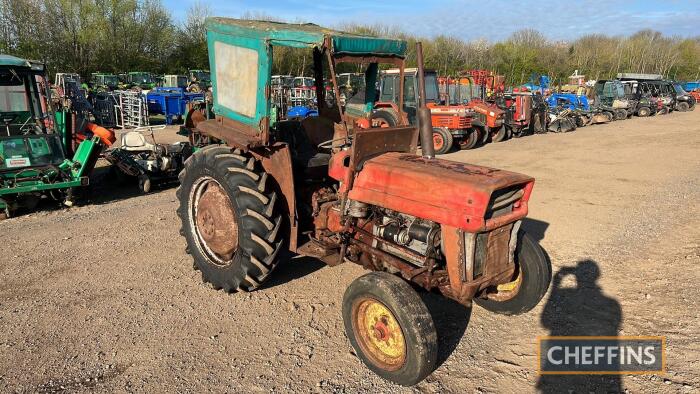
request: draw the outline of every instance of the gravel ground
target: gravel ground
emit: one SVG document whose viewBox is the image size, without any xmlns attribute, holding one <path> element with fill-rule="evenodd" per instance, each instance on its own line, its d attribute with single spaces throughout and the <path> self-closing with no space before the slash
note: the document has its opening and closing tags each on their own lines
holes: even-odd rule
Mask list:
<svg viewBox="0 0 700 394">
<path fill-rule="evenodd" d="M 451 159 L 527 173 L 537 179 L 525 228 L 541 241 L 562 281 L 532 312 L 514 317 L 494 315 L 478 308 L 468 309 L 431 295 L 423 295 L 436 322 L 440 339 L 440 368 L 414 388 L 397 388 L 374 375 L 355 357 L 345 336 L 340 311 L 343 290 L 365 271 L 348 263 L 332 269 L 310 258 L 286 259 L 262 289 L 251 293 L 226 294 L 203 285 L 179 235 L 174 188 L 164 184 L 149 195 L 139 195 L 135 184 L 113 185 L 106 166 L 96 171 L 89 204 L 69 209 L 56 209 L 46 203 L 40 211 L 0 222 L 0 242 L 4 245 L 0 260 L 0 392 L 181 392 L 481 392 L 566 391 L 603 392 L 700 392 L 699 298 L 700 230 L 700 111 L 585 127 L 573 133 L 538 135 L 447 155 Z M 537 335 L 592 335 L 618 333 L 622 335 L 666 335 L 668 372 L 662 375 L 541 379 L 537 374 Z M 173 128 L 156 136 L 161 141 L 176 139 Z"/>
</svg>

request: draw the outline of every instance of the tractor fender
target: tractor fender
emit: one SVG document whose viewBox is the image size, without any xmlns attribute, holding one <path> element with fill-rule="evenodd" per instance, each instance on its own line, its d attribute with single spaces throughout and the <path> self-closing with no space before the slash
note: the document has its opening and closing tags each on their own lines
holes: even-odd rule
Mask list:
<svg viewBox="0 0 700 394">
<path fill-rule="evenodd" d="M 264 149 L 251 149 L 250 152 L 255 158 L 261 162 L 263 168 L 274 180 L 276 190 L 282 194 L 278 197 L 283 200 L 282 206 L 287 206 L 284 213 L 288 218 L 289 249 L 294 252 L 297 248 L 298 228 L 298 217 L 296 211 L 296 204 L 294 180 L 291 155 L 289 147 L 286 143 L 278 142 Z"/>
<path fill-rule="evenodd" d="M 396 103 L 390 102 L 376 102 L 373 108 L 374 110 L 379 109 L 390 109 L 394 111 L 398 114 L 400 112 L 398 107 Z"/>
<path fill-rule="evenodd" d="M 373 111 L 380 109 L 388 110 L 393 112 L 396 114 L 396 118 L 399 119 L 400 124 L 407 125 L 409 124 L 408 116 L 405 112 L 401 111 L 396 103 L 390 102 L 376 102 L 373 107 Z"/>
</svg>

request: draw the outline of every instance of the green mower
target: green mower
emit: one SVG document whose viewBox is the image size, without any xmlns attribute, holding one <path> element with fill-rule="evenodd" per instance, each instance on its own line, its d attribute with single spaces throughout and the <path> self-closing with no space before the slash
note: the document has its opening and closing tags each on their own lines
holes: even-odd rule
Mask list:
<svg viewBox="0 0 700 394">
<path fill-rule="evenodd" d="M 100 138 L 96 136 L 86 139 L 79 144 L 72 159 L 66 159 L 65 133 L 66 123 L 61 112 L 55 117 L 50 105 L 50 92 L 43 64 L 14 57 L 0 54 L 0 219 L 7 219 L 20 207 L 31 209 L 43 198 L 52 198 L 68 206 L 73 205 L 73 193 L 75 188 L 88 185 L 89 181 L 88 177 L 94 166 L 102 147 Z"/>
</svg>

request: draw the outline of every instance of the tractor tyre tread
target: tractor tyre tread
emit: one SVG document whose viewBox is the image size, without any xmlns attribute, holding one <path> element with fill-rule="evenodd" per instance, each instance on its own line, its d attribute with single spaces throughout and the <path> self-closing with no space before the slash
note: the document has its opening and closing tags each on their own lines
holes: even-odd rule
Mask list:
<svg viewBox="0 0 700 394">
<path fill-rule="evenodd" d="M 381 377 L 394 383 L 405 386 L 411 386 L 416 384 L 433 372 L 436 367 L 438 353 L 437 334 L 432 315 L 414 288 L 404 280 L 386 272 L 371 272 L 358 278 L 352 282 L 345 292 L 342 304 L 342 313 L 346 334 L 357 355 L 369 369 Z M 378 301 L 387 307 L 397 320 L 404 337 L 406 356 L 405 362 L 398 369 L 390 371 L 376 365 L 364 354 L 358 338 L 353 327 L 353 310 L 359 301 L 368 298 Z"/>
<path fill-rule="evenodd" d="M 216 289 L 222 289 L 227 292 L 242 291 L 251 291 L 260 286 L 274 269 L 279 261 L 278 256 L 285 243 L 285 238 L 280 230 L 283 226 L 283 216 L 278 212 L 276 192 L 267 184 L 268 176 L 254 158 L 239 151 L 234 152 L 228 147 L 217 145 L 200 150 L 191 156 L 179 176 L 181 184 L 176 193 L 180 204 L 177 213 L 182 223 L 181 233 L 184 233 L 187 243 L 187 252 L 194 258 L 194 264 L 202 273 L 202 279 Z M 228 195 L 238 224 L 238 247 L 228 265 L 216 265 L 203 251 L 195 237 L 189 202 L 191 188 L 200 176 L 209 176 L 218 182 Z"/>
<path fill-rule="evenodd" d="M 453 148 L 454 138 L 452 134 L 449 130 L 442 128 L 433 128 L 433 134 L 437 133 L 440 135 L 444 142 L 442 147 L 439 149 L 436 148 L 435 151 L 436 154 L 446 154 Z"/>
<path fill-rule="evenodd" d="M 371 120 L 379 119 L 383 119 L 387 123 L 389 127 L 396 127 L 399 123 L 399 119 L 393 110 L 385 109 L 378 109 L 371 114 L 369 118 L 371 122 Z"/>
</svg>

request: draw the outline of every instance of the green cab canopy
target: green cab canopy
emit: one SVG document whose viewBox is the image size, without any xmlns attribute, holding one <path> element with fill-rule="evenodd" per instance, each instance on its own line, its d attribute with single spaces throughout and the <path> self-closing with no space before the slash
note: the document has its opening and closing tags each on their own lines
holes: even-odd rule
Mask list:
<svg viewBox="0 0 700 394">
<path fill-rule="evenodd" d="M 4 54 L 0 54 L 0 66 L 24 67 L 31 68 L 31 64 L 27 60 L 23 59 L 13 56 Z"/>
<path fill-rule="evenodd" d="M 307 47 L 323 47 L 327 36 L 332 44 L 331 50 L 333 55 L 390 57 L 405 58 L 406 54 L 407 44 L 405 40 L 370 37 L 328 29 L 311 23 L 301 24 L 294 24 L 266 21 L 242 20 L 218 17 L 211 17 L 206 20 L 206 29 L 220 34 L 243 37 L 251 39 L 268 41 L 273 45 L 296 47 L 300 48 Z"/>
</svg>

